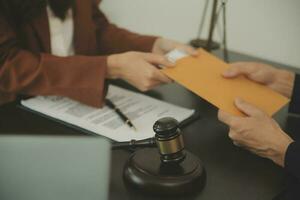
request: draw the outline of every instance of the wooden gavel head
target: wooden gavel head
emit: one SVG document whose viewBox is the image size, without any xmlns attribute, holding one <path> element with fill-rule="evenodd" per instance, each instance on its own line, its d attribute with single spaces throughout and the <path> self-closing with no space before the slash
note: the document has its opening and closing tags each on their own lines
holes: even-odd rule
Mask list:
<svg viewBox="0 0 300 200">
<path fill-rule="evenodd" d="M 179 128 L 179 122 L 173 118 L 168 117 L 160 119 L 154 124 L 153 129 L 156 134 L 155 135 L 155 139 L 159 152 L 161 156 L 161 161 L 164 163 L 178 163 L 182 162 L 185 158 L 186 155 L 184 151 L 184 143 L 182 133 L 180 129 Z"/>
<path fill-rule="evenodd" d="M 199 192 L 204 188 L 206 177 L 206 173 L 203 165 L 199 158 L 184 149 L 184 145 L 182 133 L 179 127 L 178 121 L 172 118 L 163 118 L 156 121 L 153 127 L 155 134 L 155 141 L 157 148 L 146 148 L 135 151 L 130 157 L 125 165 L 123 174 L 124 180 L 129 189 L 134 189 L 135 191 L 154 195 L 184 195 Z"/>
</svg>

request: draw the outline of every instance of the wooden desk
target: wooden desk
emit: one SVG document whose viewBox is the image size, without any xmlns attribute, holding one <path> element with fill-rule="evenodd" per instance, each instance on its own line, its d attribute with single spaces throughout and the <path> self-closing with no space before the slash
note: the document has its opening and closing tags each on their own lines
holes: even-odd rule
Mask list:
<svg viewBox="0 0 300 200">
<path fill-rule="evenodd" d="M 124 164 L 130 155 L 128 151 L 122 150 L 112 151 L 111 171 L 110 194 L 110 199 L 114 200 L 169 199 L 228 200 L 240 199 L 247 200 L 271 199 L 283 189 L 284 183 L 284 173 L 282 169 L 266 159 L 260 158 L 240 148 L 234 146 L 231 140 L 227 137 L 228 128 L 222 124 L 217 119 L 217 109 L 202 99 L 196 96 L 182 87 L 176 84 L 169 84 L 156 89 L 148 94 L 157 98 L 185 107 L 197 109 L 201 112 L 202 117 L 184 129 L 184 136 L 186 147 L 188 150 L 196 155 L 204 162 L 207 172 L 207 182 L 203 191 L 193 196 L 176 197 L 176 198 L 149 197 L 127 189 L 122 180 L 122 173 Z M 26 133 L 33 134 L 60 135 L 83 135 L 79 131 L 68 128 L 54 122 L 16 108 L 14 104 L 10 104 L 0 107 L 0 134 L 22 134 Z M 276 119 L 292 133 L 300 129 L 300 120 L 295 117 L 287 117 L 287 107 L 276 115 Z M 255 60 L 254 58 L 234 53 L 230 53 L 232 60 Z"/>
</svg>

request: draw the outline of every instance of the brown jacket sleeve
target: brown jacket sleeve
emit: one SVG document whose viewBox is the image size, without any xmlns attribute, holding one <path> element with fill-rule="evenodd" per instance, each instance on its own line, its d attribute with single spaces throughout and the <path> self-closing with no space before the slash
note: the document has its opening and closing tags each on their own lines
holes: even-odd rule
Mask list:
<svg viewBox="0 0 300 200">
<path fill-rule="evenodd" d="M 24 49 L 18 44 L 18 39 L 14 31 L 4 18 L 0 16 L 0 104 L 12 100 L 16 94 L 33 95 L 56 95 L 65 96 L 93 106 L 101 106 L 103 101 L 104 91 L 104 83 L 106 72 L 106 57 L 97 57 L 77 56 L 64 58 L 42 53 L 34 53 Z"/>
<path fill-rule="evenodd" d="M 110 23 L 103 13 L 100 10 L 98 4 L 101 1 L 95 0 L 93 8 L 93 20 L 96 25 L 97 39 L 98 46 L 101 53 L 110 54 L 119 53 L 129 51 L 134 51 L 151 52 L 155 41 L 157 37 L 150 36 L 140 35 L 118 27 Z"/>
</svg>

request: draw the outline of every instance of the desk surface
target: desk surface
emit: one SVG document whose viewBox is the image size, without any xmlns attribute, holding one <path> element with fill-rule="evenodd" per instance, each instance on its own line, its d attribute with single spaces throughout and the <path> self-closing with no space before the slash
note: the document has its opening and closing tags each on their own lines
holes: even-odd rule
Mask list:
<svg viewBox="0 0 300 200">
<path fill-rule="evenodd" d="M 283 189 L 284 183 L 284 173 L 282 169 L 274 164 L 270 161 L 256 156 L 244 150 L 234 146 L 231 141 L 227 136 L 228 128 L 219 122 L 216 117 L 218 112 L 214 107 L 177 84 L 169 84 L 156 89 L 148 94 L 157 98 L 182 106 L 199 110 L 201 114 L 201 118 L 190 125 L 183 130 L 185 143 L 188 150 L 196 155 L 204 162 L 207 172 L 207 182 L 203 191 L 193 196 L 173 197 L 168 199 L 179 199 L 224 200 L 242 199 L 245 200 L 271 199 Z M 79 131 L 68 128 L 56 123 L 19 109 L 13 104 L 0 107 L 0 134 L 22 134 L 26 133 L 35 134 L 58 135 L 83 135 Z M 124 164 L 130 155 L 130 152 L 122 150 L 117 150 L 112 152 L 110 191 L 110 199 L 116 200 L 166 199 L 161 197 L 149 197 L 127 189 L 122 180 L 122 173 Z M 300 128 L 300 119 L 288 117 L 286 108 L 277 114 L 276 119 L 291 132 Z M 231 53 L 231 60 L 255 60 L 253 58 L 234 53 Z"/>
</svg>

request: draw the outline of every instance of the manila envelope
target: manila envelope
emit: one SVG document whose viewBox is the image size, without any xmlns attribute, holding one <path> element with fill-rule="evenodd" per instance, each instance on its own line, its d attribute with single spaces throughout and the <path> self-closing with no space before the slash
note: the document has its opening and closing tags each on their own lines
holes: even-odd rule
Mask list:
<svg viewBox="0 0 300 200">
<path fill-rule="evenodd" d="M 222 73 L 229 68 L 229 65 L 211 54 L 200 48 L 198 57 L 193 57 L 189 56 L 177 60 L 174 68 L 164 68 L 162 71 L 169 77 L 220 109 L 232 114 L 239 116 L 245 116 L 234 106 L 234 100 L 238 97 L 256 106 L 271 116 L 289 102 L 289 99 L 263 85 L 254 82 L 249 80 L 243 76 L 233 79 L 227 79 L 222 77 Z"/>
</svg>

